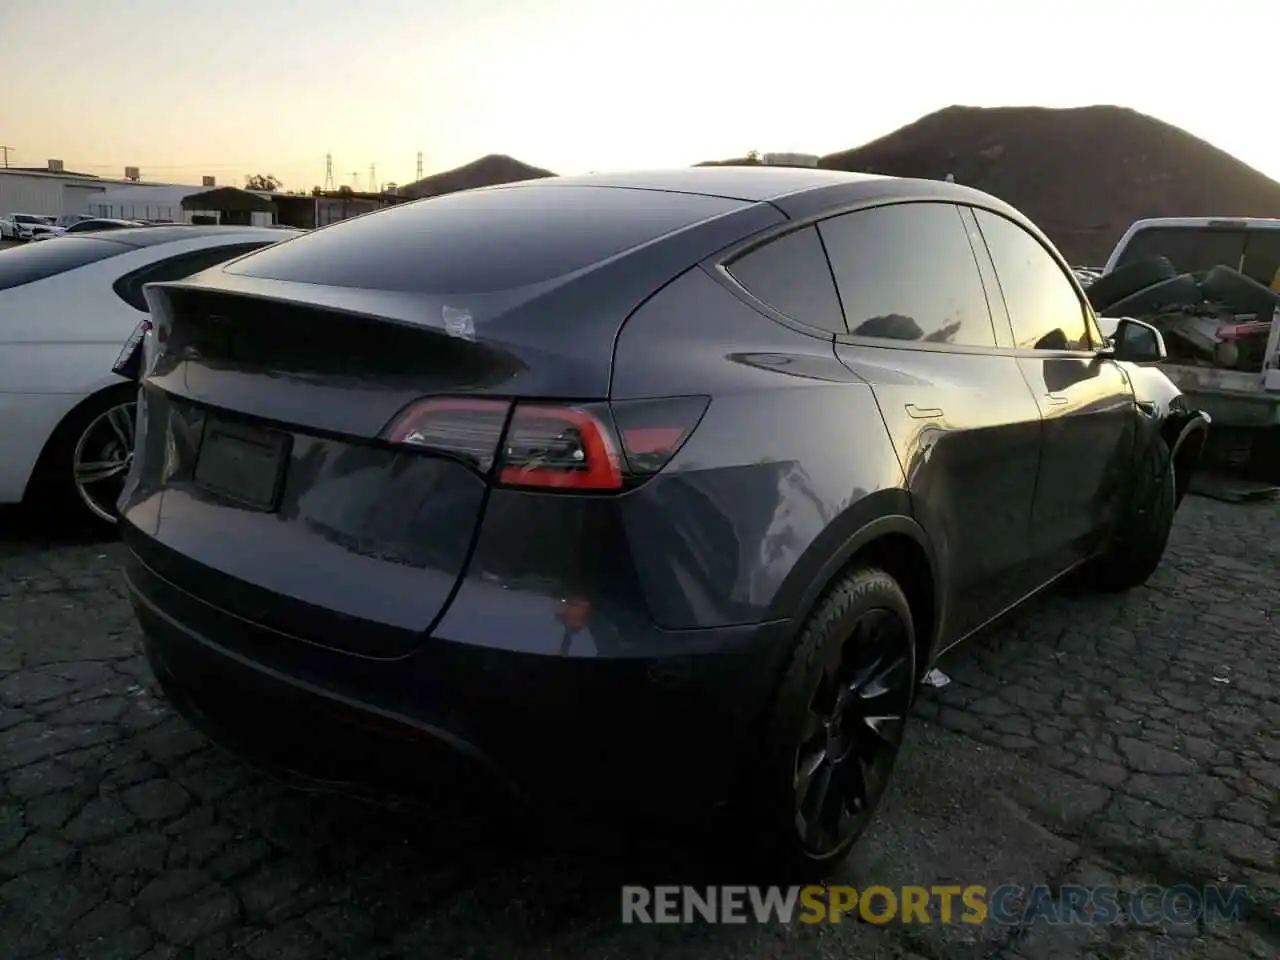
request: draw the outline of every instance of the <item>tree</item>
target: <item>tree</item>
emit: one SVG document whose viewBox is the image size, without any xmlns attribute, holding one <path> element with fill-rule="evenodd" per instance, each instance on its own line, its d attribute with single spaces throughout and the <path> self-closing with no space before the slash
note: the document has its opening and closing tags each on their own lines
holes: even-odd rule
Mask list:
<svg viewBox="0 0 1280 960">
<path fill-rule="evenodd" d="M 747 164 L 761 164 L 761 156 L 759 150 L 750 150 L 746 155 L 745 160 Z"/>
<path fill-rule="evenodd" d="M 269 174 L 255 174 L 246 176 L 245 185 L 245 189 L 270 192 L 276 192 L 282 187 L 282 183 L 276 176 Z"/>
</svg>

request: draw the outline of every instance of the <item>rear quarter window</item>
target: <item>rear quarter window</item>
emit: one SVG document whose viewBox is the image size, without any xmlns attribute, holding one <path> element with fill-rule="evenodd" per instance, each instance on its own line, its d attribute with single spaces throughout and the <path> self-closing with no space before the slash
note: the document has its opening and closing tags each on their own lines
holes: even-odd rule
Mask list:
<svg viewBox="0 0 1280 960">
<path fill-rule="evenodd" d="M 843 334 L 847 331 L 831 268 L 816 227 L 810 226 L 793 231 L 752 250 L 728 264 L 725 269 L 751 295 L 789 318 L 824 331 Z"/>
<path fill-rule="evenodd" d="M 9 289 L 44 279 L 127 252 L 131 247 L 98 239 L 63 236 L 55 239 L 11 249 L 0 251 L 0 290 Z"/>
<path fill-rule="evenodd" d="M 334 224 L 254 254 L 227 268 L 230 273 L 258 278 L 371 289 L 446 294 L 472 294 L 508 290 L 562 277 L 670 233 L 746 206 L 742 201 L 667 192 L 600 187 L 536 186 L 466 191 L 406 204 Z"/>
</svg>

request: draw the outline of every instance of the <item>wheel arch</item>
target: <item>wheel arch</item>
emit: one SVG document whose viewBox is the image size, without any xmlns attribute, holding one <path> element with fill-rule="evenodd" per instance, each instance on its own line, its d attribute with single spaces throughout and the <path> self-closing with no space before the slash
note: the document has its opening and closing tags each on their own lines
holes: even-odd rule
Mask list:
<svg viewBox="0 0 1280 960">
<path fill-rule="evenodd" d="M 793 569 L 776 596 L 770 612 L 773 617 L 792 620 L 790 643 L 794 641 L 823 597 L 840 578 L 856 566 L 873 565 L 892 575 L 907 596 L 915 623 L 918 666 L 922 669 L 929 663 L 937 646 L 946 595 L 938 555 L 925 529 L 911 516 L 910 495 L 904 490 L 884 490 L 862 499 L 834 520 Z"/>
<path fill-rule="evenodd" d="M 116 382 L 102 384 L 82 398 L 65 412 L 45 441 L 28 477 L 24 494 L 24 502 L 30 499 L 35 491 L 34 486 L 42 482 L 50 468 L 50 460 L 58 445 L 74 425 L 78 416 L 104 398 L 113 394 L 123 395 L 131 390 L 136 392 L 137 384 L 121 381 L 116 378 Z"/>
<path fill-rule="evenodd" d="M 1187 491 L 1191 478 L 1205 448 L 1208 436 L 1210 423 L 1208 415 L 1198 411 L 1179 411 L 1167 417 L 1161 426 L 1161 435 L 1169 449 L 1175 473 L 1175 507 L 1180 504 Z"/>
</svg>

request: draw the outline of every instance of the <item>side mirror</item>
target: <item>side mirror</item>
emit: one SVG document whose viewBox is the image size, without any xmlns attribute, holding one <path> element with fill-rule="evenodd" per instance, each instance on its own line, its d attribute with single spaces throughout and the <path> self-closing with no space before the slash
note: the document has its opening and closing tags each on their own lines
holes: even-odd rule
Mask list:
<svg viewBox="0 0 1280 960">
<path fill-rule="evenodd" d="M 1100 354 L 1115 360 L 1137 363 L 1154 363 L 1166 359 L 1167 352 L 1163 337 L 1159 330 L 1149 323 L 1131 318 L 1120 318 L 1115 323 L 1114 330 Z"/>
</svg>

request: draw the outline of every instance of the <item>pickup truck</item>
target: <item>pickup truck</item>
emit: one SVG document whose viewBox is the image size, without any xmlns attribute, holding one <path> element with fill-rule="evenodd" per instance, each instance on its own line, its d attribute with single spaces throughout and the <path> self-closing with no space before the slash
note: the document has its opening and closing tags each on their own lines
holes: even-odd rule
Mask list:
<svg viewBox="0 0 1280 960">
<path fill-rule="evenodd" d="M 1155 325 L 1164 337 L 1169 355 L 1161 368 L 1193 404 L 1210 415 L 1220 440 L 1225 433 L 1254 456 L 1260 437 L 1280 451 L 1280 307 L 1280 219 L 1186 217 L 1139 220 L 1130 227 L 1116 245 L 1100 275 L 1084 288 L 1099 317 L 1134 317 Z M 1230 459 L 1241 460 L 1238 450 Z"/>
</svg>

